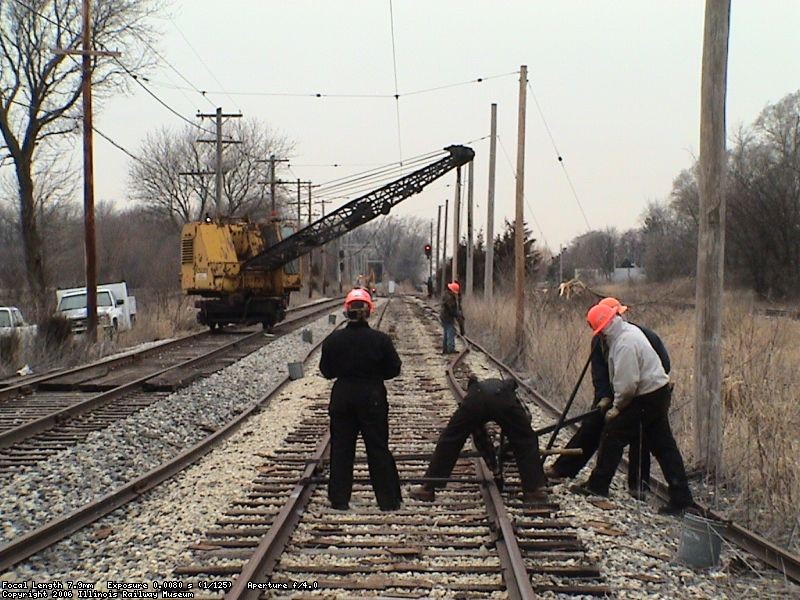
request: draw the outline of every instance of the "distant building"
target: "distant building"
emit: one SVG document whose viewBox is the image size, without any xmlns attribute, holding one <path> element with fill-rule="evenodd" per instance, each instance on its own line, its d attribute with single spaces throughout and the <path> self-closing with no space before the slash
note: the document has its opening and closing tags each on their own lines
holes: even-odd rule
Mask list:
<svg viewBox="0 0 800 600">
<path fill-rule="evenodd" d="M 614 283 L 630 283 L 643 281 L 647 278 L 644 269 L 638 266 L 633 265 L 628 267 L 619 267 L 615 268 L 613 273 L 611 276 L 610 281 Z"/>
</svg>

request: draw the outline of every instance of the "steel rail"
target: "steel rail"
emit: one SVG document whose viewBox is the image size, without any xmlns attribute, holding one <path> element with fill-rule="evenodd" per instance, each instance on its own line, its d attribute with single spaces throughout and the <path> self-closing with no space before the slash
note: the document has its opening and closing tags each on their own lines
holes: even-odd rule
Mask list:
<svg viewBox="0 0 800 600">
<path fill-rule="evenodd" d="M 44 374 L 31 377 L 15 383 L 10 380 L 3 380 L 0 384 L 9 384 L 4 387 L 0 387 L 0 401 L 21 392 L 25 392 L 35 386 L 53 379 L 76 374 L 103 366 L 123 365 L 127 363 L 132 363 L 194 338 L 199 338 L 211 335 L 208 330 L 204 330 L 189 333 L 170 340 L 163 340 L 145 349 L 124 351 L 119 354 L 102 358 L 94 362 L 70 368 L 54 370 Z M 333 301 L 329 299 L 323 299 L 287 309 L 287 313 L 300 311 Z"/>
<path fill-rule="evenodd" d="M 723 525 L 722 537 L 729 542 L 743 549 L 795 582 L 800 584 L 800 556 L 767 540 L 758 534 L 739 525 L 695 501 L 692 508 L 704 517 L 715 521 Z M 530 386 L 510 367 L 504 364 L 480 344 L 465 336 L 460 336 L 467 344 L 476 348 L 484 354 L 500 368 L 516 380 L 519 386 L 531 395 L 539 405 L 555 415 L 559 415 L 561 411 Z M 666 482 L 651 474 L 651 488 L 663 501 L 668 499 Z M 576 429 L 574 425 L 570 425 L 572 429 Z"/>
<path fill-rule="evenodd" d="M 263 331 L 256 331 L 218 347 L 209 352 L 149 373 L 132 381 L 109 390 L 95 395 L 77 403 L 11 429 L 0 432 L 0 449 L 6 448 L 52 428 L 72 418 L 90 412 L 138 389 L 148 381 L 167 373 L 190 367 L 224 353 L 262 335 Z M 277 328 L 290 328 L 298 322 L 308 318 L 310 314 L 303 314 L 294 319 L 282 322 Z M 310 311 L 311 315 L 322 311 L 318 307 L 316 311 Z"/>
<path fill-rule="evenodd" d="M 495 523 L 499 536 L 496 541 L 497 548 L 509 597 L 513 599 L 531 600 L 537 597 L 531 583 L 527 568 L 519 547 L 513 527 L 499 490 L 489 469 L 482 458 L 478 457 L 474 459 L 476 471 L 481 483 L 481 492 L 484 498 L 490 519 Z M 465 391 L 459 386 L 453 369 L 470 351 L 466 348 L 454 358 L 446 370 L 447 379 L 452 392 L 458 399 L 459 403 L 463 401 L 466 395 Z"/>
<path fill-rule="evenodd" d="M 15 539 L 0 547 L 0 573 L 40 551 L 51 546 L 66 537 L 141 496 L 148 491 L 196 462 L 216 446 L 234 433 L 253 413 L 269 403 L 271 399 L 281 391 L 290 380 L 287 374 L 263 396 L 251 404 L 228 423 L 196 444 L 143 475 L 121 486 L 112 492 L 93 501 L 68 514 L 52 520 L 40 527 Z M 304 361 L 322 344 L 322 339 L 310 348 L 304 357 Z"/>
</svg>

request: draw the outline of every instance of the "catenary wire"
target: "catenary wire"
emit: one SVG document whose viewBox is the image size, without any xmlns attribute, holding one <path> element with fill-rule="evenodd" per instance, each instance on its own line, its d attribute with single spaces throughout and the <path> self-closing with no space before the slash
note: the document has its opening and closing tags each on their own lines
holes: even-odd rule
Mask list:
<svg viewBox="0 0 800 600">
<path fill-rule="evenodd" d="M 588 230 L 592 229 L 579 198 L 570 176 L 567 170 L 561 154 L 557 146 L 553 135 L 542 110 L 532 86 L 528 80 L 527 85 L 551 142 L 559 163 L 562 169 L 575 200 L 582 215 Z"/>
<path fill-rule="evenodd" d="M 398 148 L 401 168 L 403 164 L 402 138 L 401 131 L 400 104 L 400 100 L 398 84 L 397 68 L 396 47 L 395 32 L 394 23 L 393 4 L 392 0 L 389 0 L 390 23 L 391 29 L 392 55 L 394 80 L 395 102 L 397 128 L 398 144 Z"/>
<path fill-rule="evenodd" d="M 549 244 L 542 229 L 537 220 L 528 198 L 523 191 L 523 197 L 525 204 L 528 208 L 532 219 L 544 241 L 545 245 L 549 247 Z M 503 153 L 506 159 L 508 165 L 515 179 L 517 177 L 515 168 L 503 143 L 500 135 L 496 135 L 497 139 L 500 144 Z"/>
</svg>

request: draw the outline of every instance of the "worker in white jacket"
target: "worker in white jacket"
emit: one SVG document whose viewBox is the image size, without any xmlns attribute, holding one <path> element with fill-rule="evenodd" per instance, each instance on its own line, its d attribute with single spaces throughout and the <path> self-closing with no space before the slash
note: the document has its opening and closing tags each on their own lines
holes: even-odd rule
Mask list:
<svg viewBox="0 0 800 600">
<path fill-rule="evenodd" d="M 609 371 L 614 392 L 613 406 L 608 412 L 595 467 L 586 485 L 573 486 L 572 490 L 585 494 L 608 496 L 609 487 L 623 454 L 624 448 L 642 436 L 660 465 L 669 486 L 669 503 L 659 510 L 662 514 L 679 514 L 693 503 L 682 458 L 670 428 L 668 413 L 671 397 L 669 379 L 656 352 L 640 329 L 624 321 L 614 308 L 604 305 L 595 305 L 587 312 L 587 320 L 595 335 L 603 335 L 608 345 Z"/>
</svg>

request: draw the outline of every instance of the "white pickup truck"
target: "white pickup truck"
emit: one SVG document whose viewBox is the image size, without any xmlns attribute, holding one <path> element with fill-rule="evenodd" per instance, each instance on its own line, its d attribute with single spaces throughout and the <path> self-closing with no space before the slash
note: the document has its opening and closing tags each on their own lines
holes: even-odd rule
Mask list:
<svg viewBox="0 0 800 600">
<path fill-rule="evenodd" d="M 36 325 L 30 325 L 25 321 L 21 312 L 17 307 L 5 306 L 0 306 L 0 337 L 10 336 L 15 334 L 20 336 L 21 340 L 26 340 L 35 336 L 37 329 Z"/>
<path fill-rule="evenodd" d="M 104 329 L 108 335 L 112 336 L 118 332 L 130 329 L 135 321 L 136 305 L 134 296 L 128 296 L 126 282 L 103 284 L 97 284 L 97 303 L 98 327 Z M 57 312 L 72 321 L 73 332 L 77 334 L 83 333 L 86 329 L 87 314 L 86 287 L 56 290 L 57 303 Z"/>
</svg>

